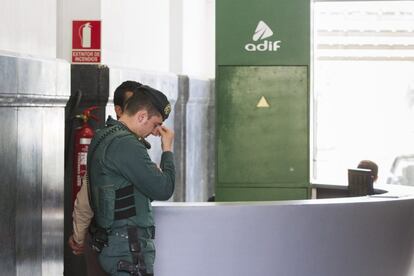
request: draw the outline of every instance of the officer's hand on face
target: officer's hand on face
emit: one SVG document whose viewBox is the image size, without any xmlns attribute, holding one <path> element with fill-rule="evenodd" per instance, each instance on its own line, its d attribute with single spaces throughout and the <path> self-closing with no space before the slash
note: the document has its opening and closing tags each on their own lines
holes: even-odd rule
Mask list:
<svg viewBox="0 0 414 276">
<path fill-rule="evenodd" d="M 161 136 L 159 129 L 161 128 L 161 126 L 157 126 L 151 134 L 158 137 Z"/>
<path fill-rule="evenodd" d="M 71 249 L 73 254 L 75 255 L 79 255 L 83 254 L 85 249 L 83 244 L 78 244 L 74 239 L 73 235 L 71 235 L 68 241 L 68 244 Z"/>
<path fill-rule="evenodd" d="M 172 151 L 172 145 L 174 137 L 174 132 L 168 128 L 162 125 L 158 127 L 159 134 L 160 133 L 162 145 L 162 150 L 165 151 Z"/>
</svg>

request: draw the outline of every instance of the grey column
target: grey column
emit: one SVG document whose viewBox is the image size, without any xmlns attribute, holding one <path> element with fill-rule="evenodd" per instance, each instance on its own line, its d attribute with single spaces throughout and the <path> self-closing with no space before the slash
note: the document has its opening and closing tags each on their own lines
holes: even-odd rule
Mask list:
<svg viewBox="0 0 414 276">
<path fill-rule="evenodd" d="M 210 94 L 208 106 L 208 128 L 207 142 L 209 146 L 207 154 L 207 193 L 208 199 L 215 195 L 216 168 L 216 113 L 215 90 L 215 79 L 209 80 L 210 86 Z"/>
<path fill-rule="evenodd" d="M 180 202 L 185 201 L 186 183 L 186 122 L 186 110 L 189 92 L 188 87 L 188 76 L 179 76 L 179 85 L 177 101 L 174 107 L 175 110 L 174 125 L 175 138 L 174 143 L 174 153 L 176 169 L 176 184 L 174 193 L 173 198 L 174 201 L 178 201 Z"/>
<path fill-rule="evenodd" d="M 2 129 L 8 131 L 0 131 L 0 168 L 1 172 L 0 177 L 0 211 L 2 218 L 2 222 L 0 225 L 0 235 L 2 238 L 0 250 L 0 274 L 16 275 L 16 246 L 15 242 L 16 234 L 16 224 L 15 220 L 16 214 L 16 190 L 17 168 L 17 107 L 7 107 L 10 98 L 17 95 L 17 59 L 13 57 L 0 56 L 0 114 L 1 118 L 0 125 Z"/>
<path fill-rule="evenodd" d="M 1 152 L 0 159 L 0 211 L 3 219 L 0 228 L 0 234 L 2 238 L 0 249 L 0 275 L 63 275 L 63 174 L 64 136 L 64 107 L 69 95 L 70 85 L 69 78 L 70 66 L 67 62 L 51 59 L 38 59 L 30 57 L 7 55 L 0 54 L 0 113 L 1 119 L 0 148 Z"/>
<path fill-rule="evenodd" d="M 189 98 L 187 106 L 186 129 L 186 201 L 206 201 L 213 194 L 214 178 L 214 145 L 214 139 L 215 131 L 214 122 L 215 118 L 214 113 L 214 90 L 212 87 L 212 81 L 208 80 L 201 80 L 190 78 L 189 83 Z"/>
</svg>

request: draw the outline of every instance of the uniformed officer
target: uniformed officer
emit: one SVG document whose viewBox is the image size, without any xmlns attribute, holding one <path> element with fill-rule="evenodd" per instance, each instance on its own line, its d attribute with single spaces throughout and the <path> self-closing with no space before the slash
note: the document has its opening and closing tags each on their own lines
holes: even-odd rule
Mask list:
<svg viewBox="0 0 414 276">
<path fill-rule="evenodd" d="M 86 234 L 93 216 L 93 212 L 89 204 L 87 185 L 82 185 L 81 189 L 78 193 L 75 202 L 72 216 L 73 218 L 73 234 L 69 237 L 68 243 L 75 255 L 79 255 L 84 253 L 84 242 L 86 238 Z M 135 93 L 142 84 L 135 81 L 127 80 L 122 83 L 115 89 L 113 99 L 115 113 L 118 120 L 123 114 L 126 100 Z M 111 126 L 117 123 L 110 115 L 106 122 L 106 126 Z M 150 148 L 150 145 L 146 146 Z"/>
<path fill-rule="evenodd" d="M 85 241 L 90 244 L 90 238 L 87 234 L 90 223 L 93 217 L 93 212 L 91 209 L 89 202 L 87 185 L 82 185 L 81 189 L 78 193 L 75 202 L 72 216 L 73 218 L 73 233 L 68 240 L 68 244 L 74 254 L 79 255 L 85 253 L 88 275 L 99 276 L 106 275 L 99 266 L 96 253 L 90 250 L 88 246 L 85 246 Z M 126 100 L 133 95 L 142 84 L 138 82 L 130 80 L 127 80 L 122 83 L 115 89 L 113 98 L 114 110 L 116 114 L 117 120 L 122 116 Z M 109 116 L 105 126 L 111 126 L 118 123 Z M 147 148 L 150 148 L 150 144 L 143 140 Z"/>
<path fill-rule="evenodd" d="M 142 86 L 126 102 L 124 112 L 118 122 L 101 130 L 97 131 L 90 145 L 88 155 L 88 169 L 91 203 L 94 214 L 94 223 L 100 233 L 104 233 L 101 239 L 104 246 L 100 249 L 99 261 L 104 270 L 113 275 L 152 275 L 155 256 L 154 236 L 155 231 L 151 205 L 151 200 L 168 200 L 174 192 L 175 171 L 172 152 L 173 132 L 162 124 L 171 111 L 171 107 L 166 97 L 163 93 L 148 86 Z M 151 161 L 144 143 L 144 138 L 152 134 L 161 138 L 163 152 L 161 158 L 160 168 Z"/>
</svg>

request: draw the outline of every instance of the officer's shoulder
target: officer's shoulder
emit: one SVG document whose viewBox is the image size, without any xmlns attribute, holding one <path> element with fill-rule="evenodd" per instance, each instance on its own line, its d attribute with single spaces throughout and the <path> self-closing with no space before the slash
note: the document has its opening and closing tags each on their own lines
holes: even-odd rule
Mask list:
<svg viewBox="0 0 414 276">
<path fill-rule="evenodd" d="M 103 137 L 112 136 L 110 135 L 117 131 L 116 126 L 105 126 L 107 127 L 97 129 L 95 132 L 94 138 Z"/>
<path fill-rule="evenodd" d="M 144 150 L 146 149 L 142 142 L 138 140 L 140 139 L 129 131 L 123 131 L 120 133 L 115 137 L 114 138 L 118 144 L 119 144 L 126 147 L 137 147 Z"/>
</svg>

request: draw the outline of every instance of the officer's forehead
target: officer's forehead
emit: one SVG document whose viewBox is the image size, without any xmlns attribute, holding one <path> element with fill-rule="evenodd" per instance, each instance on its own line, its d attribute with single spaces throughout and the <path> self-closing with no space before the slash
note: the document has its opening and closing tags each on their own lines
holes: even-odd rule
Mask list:
<svg viewBox="0 0 414 276">
<path fill-rule="evenodd" d="M 156 124 L 161 125 L 163 123 L 163 119 L 161 115 L 162 114 L 153 114 L 155 115 L 151 115 L 149 119 L 151 121 Z"/>
</svg>

